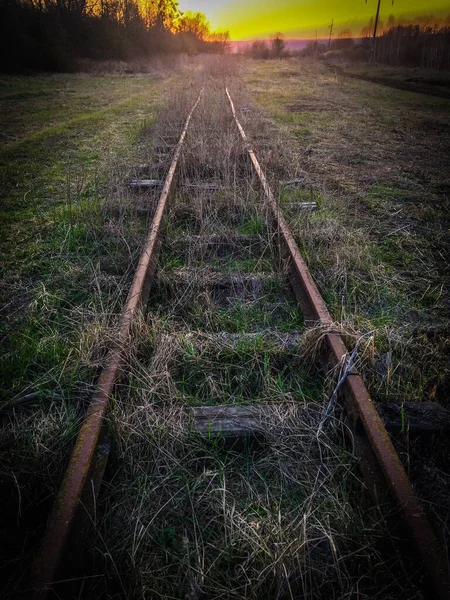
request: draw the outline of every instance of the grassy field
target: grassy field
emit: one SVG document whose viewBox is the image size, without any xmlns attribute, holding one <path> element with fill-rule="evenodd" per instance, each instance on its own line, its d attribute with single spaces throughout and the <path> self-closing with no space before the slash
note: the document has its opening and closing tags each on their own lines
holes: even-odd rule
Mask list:
<svg viewBox="0 0 450 600">
<path fill-rule="evenodd" d="M 98 291 L 92 289 L 99 260 L 117 253 L 125 259 L 129 240 L 116 235 L 107 235 L 106 227 L 109 216 L 105 210 L 115 194 L 110 177 L 113 168 L 118 176 L 136 165 L 139 135 L 154 121 L 164 83 L 160 74 L 144 77 L 126 76 L 46 75 L 31 77 L 2 77 L 0 94 L 2 147 L 0 151 L 2 200 L 1 273 L 1 294 L 6 332 L 3 349 L 6 353 L 2 361 L 2 401 L 33 386 L 27 391 L 50 393 L 51 388 L 63 386 L 60 372 L 54 375 L 59 384 L 48 373 L 64 363 L 72 346 L 78 346 L 75 337 L 87 334 L 78 330 L 74 314 L 89 310 Z M 46 392 L 38 384 L 40 374 L 49 378 Z"/>
<path fill-rule="evenodd" d="M 170 76 L 156 72 L 145 75 L 43 75 L 22 77 L 4 76 L 0 78 L 1 133 L 0 172 L 2 202 L 0 248 L 1 277 L 0 288 L 2 317 L 0 374 L 1 452 L 3 466 L 0 483 L 3 500 L 2 520 L 6 542 L 4 549 L 5 580 L 17 578 L 8 565 L 22 552 L 25 539 L 33 538 L 28 525 L 29 511 L 45 514 L 62 471 L 107 345 L 108 333 L 120 311 L 133 265 L 148 226 L 126 202 L 127 191 L 124 183 L 148 157 L 142 151 L 143 144 L 148 149 L 148 133 L 171 85 Z M 17 530 L 9 528 L 17 522 Z"/>
<path fill-rule="evenodd" d="M 422 68 L 390 67 L 379 65 L 369 65 L 365 63 L 355 64 L 330 59 L 325 62 L 331 71 L 348 77 L 366 80 L 381 84 L 396 89 L 408 91 L 414 91 L 438 97 L 450 99 L 450 76 L 448 72 Z"/>
<path fill-rule="evenodd" d="M 450 109 L 447 100 L 336 76 L 320 63 L 294 61 L 262 63 L 245 62 L 242 73 L 247 86 L 247 102 L 255 99 L 266 115 L 267 125 L 274 139 L 283 139 L 276 145 L 277 159 L 291 177 L 304 177 L 304 184 L 296 188 L 279 186 L 280 200 L 298 234 L 298 243 L 334 316 L 351 334 L 373 331 L 375 352 L 366 366 L 366 375 L 375 398 L 397 400 L 438 400 L 446 405 L 450 386 L 448 362 L 450 335 L 448 315 L 448 230 L 450 218 L 450 181 L 448 172 Z M 315 213 L 295 215 L 289 212 L 289 203 L 296 199 L 317 200 L 320 209 Z M 275 140 L 272 148 L 259 147 L 267 163 L 274 162 Z M 254 119 L 248 112 L 248 128 Z"/>
<path fill-rule="evenodd" d="M 239 272 L 240 277 L 255 271 L 269 274 L 264 302 L 212 308 L 194 287 L 173 306 L 171 299 L 178 271 L 195 266 L 195 253 L 186 257 L 178 242 L 201 233 L 228 235 L 231 223 L 240 236 L 266 235 L 265 211 L 258 205 L 250 174 L 241 168 L 241 155 L 220 86 L 228 83 L 244 126 L 273 185 L 321 291 L 352 349 L 363 335 L 362 372 L 376 401 L 433 400 L 448 404 L 450 332 L 446 294 L 450 182 L 448 172 L 450 109 L 446 100 L 337 76 L 323 64 L 295 59 L 215 65 L 193 58 L 188 68 L 145 73 L 54 75 L 0 78 L 0 178 L 2 198 L 1 272 L 2 338 L 0 409 L 4 546 L 4 590 L 11 595 L 25 582 L 26 569 L 51 503 L 118 316 L 151 216 L 151 198 L 131 193 L 124 183 L 150 165 L 144 173 L 163 177 L 172 148 L 166 139 L 179 131 L 183 116 L 204 81 L 210 88 L 190 135 L 182 167 L 183 182 L 222 177 L 234 194 L 218 193 L 213 204 L 198 196 L 178 196 L 168 219 L 159 280 L 148 316 L 137 326 L 138 347 L 119 389 L 108 420 L 116 445 L 104 495 L 99 499 L 97 537 L 92 547 L 93 573 L 100 574 L 91 597 L 110 597 L 116 585 L 119 597 L 173 597 L 182 589 L 193 598 L 219 590 L 222 598 L 259 597 L 270 580 L 272 597 L 292 597 L 289 581 L 312 598 L 328 597 L 339 588 L 342 597 L 385 598 L 412 597 L 408 579 L 399 569 L 390 532 L 375 510 L 354 500 L 361 490 L 353 456 L 342 447 L 339 433 L 316 445 L 317 414 L 313 414 L 328 386 L 297 357 L 293 360 L 276 346 L 266 348 L 258 328 L 277 328 L 280 332 L 303 331 L 303 318 L 289 298 L 279 305 L 280 284 L 272 270 L 280 265 L 265 253 L 210 262 L 216 278 Z M 183 405 L 230 400 L 234 403 L 272 399 L 302 412 L 306 431 L 301 434 L 278 415 L 271 425 L 284 428 L 284 440 L 271 439 L 268 456 L 225 454 L 218 446 L 205 453 L 180 425 Z M 445 532 L 448 482 L 439 475 L 419 488 L 422 496 L 434 503 L 438 484 L 443 502 L 435 509 Z M 219 335 L 249 335 L 247 342 L 225 350 Z M 297 212 L 295 202 L 317 201 L 316 213 Z M 306 576 L 298 583 L 298 563 Z M 318 470 L 325 483 L 317 485 Z"/>
<path fill-rule="evenodd" d="M 97 532 L 91 545 L 92 571 L 84 589 L 85 598 L 109 598 L 115 593 L 124 598 L 309 598 L 326 598 L 339 593 L 341 598 L 410 598 L 414 587 L 392 549 L 392 533 L 375 508 L 358 494 L 361 484 L 353 455 L 343 447 L 341 429 L 329 426 L 319 435 L 323 403 L 331 384 L 312 356 L 316 338 L 307 334 L 294 300 L 272 229 L 223 90 L 215 78 L 206 81 L 205 92 L 188 133 L 180 171 L 180 188 L 168 212 L 159 270 L 145 320 L 137 333 L 138 347 L 129 357 L 127 376 L 122 378 L 108 420 L 118 447 L 97 505 Z M 226 448 L 213 435 L 206 441 L 198 436 L 188 406 L 263 408 L 264 441 L 261 447 Z M 217 190 L 207 191 L 186 186 L 208 182 L 219 184 Z M 232 252 L 219 252 L 218 238 L 234 246 Z M 240 80 L 235 73 L 226 83 L 239 88 Z M 244 246 L 250 237 L 255 245 Z M 245 283 L 250 270 L 253 280 Z"/>
<path fill-rule="evenodd" d="M 245 62 L 241 71 L 247 88 L 242 94 L 241 105 L 253 108 L 242 115 L 245 129 L 253 134 L 256 150 L 267 167 L 300 248 L 331 311 L 352 348 L 365 336 L 365 350 L 359 349 L 362 373 L 373 399 L 379 402 L 436 401 L 447 407 L 450 387 L 449 257 L 450 183 L 448 167 L 450 115 L 449 100 L 337 75 L 322 63 L 294 60 L 282 62 Z M 425 440 L 411 438 L 406 427 L 404 434 L 393 441 L 444 545 L 448 548 L 450 538 L 448 525 L 450 481 L 446 440 L 438 436 Z M 316 201 L 319 209 L 314 213 L 294 212 L 291 207 L 296 200 Z M 395 70 L 384 70 L 383 76 L 400 79 L 410 77 Z M 303 185 L 283 186 L 279 180 L 303 179 Z M 264 141 L 264 134 L 270 135 L 270 145 Z"/>
</svg>

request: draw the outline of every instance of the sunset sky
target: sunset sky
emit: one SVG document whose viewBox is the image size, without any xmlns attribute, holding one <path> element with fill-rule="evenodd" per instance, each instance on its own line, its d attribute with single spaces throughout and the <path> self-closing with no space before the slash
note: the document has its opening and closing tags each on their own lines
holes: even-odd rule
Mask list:
<svg viewBox="0 0 450 600">
<path fill-rule="evenodd" d="M 343 28 L 349 28 L 357 34 L 375 13 L 377 0 L 338 0 L 260 0 L 179 0 L 180 10 L 200 11 L 206 14 L 213 30 L 229 30 L 232 39 L 237 40 L 243 39 L 266 38 L 278 31 L 282 32 L 289 38 L 303 38 L 314 37 L 316 30 L 319 37 L 326 37 L 328 25 L 334 17 L 336 32 Z M 397 17 L 411 17 L 427 14 L 438 16 L 445 16 L 450 13 L 450 0 L 395 0 L 392 7 L 392 0 L 382 0 L 381 19 L 392 14 Z"/>
</svg>

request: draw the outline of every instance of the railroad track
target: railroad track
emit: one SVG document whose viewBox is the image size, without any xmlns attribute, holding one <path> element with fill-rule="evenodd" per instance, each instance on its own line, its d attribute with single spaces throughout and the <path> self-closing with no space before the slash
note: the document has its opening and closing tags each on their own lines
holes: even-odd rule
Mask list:
<svg viewBox="0 0 450 600">
<path fill-rule="evenodd" d="M 154 380 L 151 392 L 156 399 L 178 394 L 185 404 L 179 414 L 184 428 L 234 451 L 254 445 L 263 453 L 267 436 L 283 436 L 285 423 L 308 422 L 315 438 L 339 415 L 350 435 L 367 490 L 401 520 L 404 537 L 412 548 L 423 582 L 423 593 L 432 598 L 448 598 L 449 580 L 442 552 L 380 417 L 342 339 L 300 253 L 296 243 L 243 128 L 229 92 L 226 88 L 230 127 L 227 140 L 234 162 L 226 177 L 215 179 L 207 164 L 208 150 L 201 149 L 206 158 L 200 179 L 195 180 L 184 159 L 185 140 L 191 135 L 195 145 L 196 132 L 190 130 L 196 114 L 206 102 L 202 91 L 192 107 L 176 145 L 166 179 L 135 179 L 129 184 L 141 194 L 159 194 L 147 240 L 120 320 L 120 327 L 81 428 L 39 550 L 34 560 L 32 586 L 35 598 L 44 598 L 53 593 L 71 596 L 65 585 L 53 583 L 71 581 L 82 558 L 111 448 L 111 440 L 106 417 L 119 380 L 123 378 L 133 337 L 133 330 L 145 309 L 175 326 L 161 333 L 148 366 L 150 379 L 159 361 L 164 362 L 164 375 L 171 371 L 167 356 L 181 357 L 169 381 L 178 383 L 176 390 L 163 382 L 160 394 Z M 322 373 L 337 372 L 333 394 L 321 405 L 313 401 L 309 407 L 302 382 L 310 376 L 304 371 L 298 354 L 308 327 L 320 333 Z M 230 327 L 230 315 L 245 323 L 244 328 Z M 179 194 L 188 200 L 180 207 L 174 198 Z M 215 365 L 215 380 L 207 373 L 211 364 Z M 296 209 L 314 210 L 312 202 Z M 195 126 L 203 126 L 201 117 Z M 190 211 L 189 202 L 197 207 Z"/>
</svg>

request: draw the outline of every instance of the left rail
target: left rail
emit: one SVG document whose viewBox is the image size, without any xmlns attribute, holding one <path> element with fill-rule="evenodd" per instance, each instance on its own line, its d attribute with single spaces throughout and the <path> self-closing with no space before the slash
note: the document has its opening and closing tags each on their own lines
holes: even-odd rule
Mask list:
<svg viewBox="0 0 450 600">
<path fill-rule="evenodd" d="M 47 524 L 43 539 L 32 566 L 31 585 L 34 600 L 44 600 L 58 578 L 66 553 L 70 553 L 70 562 L 76 561 L 77 549 L 83 542 L 85 526 L 91 519 L 89 507 L 95 507 L 95 501 L 103 476 L 109 452 L 109 444 L 104 428 L 104 419 L 116 380 L 125 361 L 125 353 L 131 333 L 131 328 L 136 316 L 147 301 L 156 267 L 156 260 L 163 217 L 166 207 L 175 187 L 177 168 L 183 145 L 192 116 L 200 101 L 203 91 L 202 89 L 187 118 L 175 150 L 174 154 L 158 203 L 152 223 L 121 317 L 118 334 L 111 349 L 105 366 L 100 374 L 92 400 L 74 446 L 69 463 Z"/>
</svg>

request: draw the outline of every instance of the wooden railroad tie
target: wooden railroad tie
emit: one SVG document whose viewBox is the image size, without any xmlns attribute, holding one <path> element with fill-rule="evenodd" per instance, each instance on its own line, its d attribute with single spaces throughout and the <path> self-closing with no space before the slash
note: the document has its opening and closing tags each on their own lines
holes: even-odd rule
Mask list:
<svg viewBox="0 0 450 600">
<path fill-rule="evenodd" d="M 428 434 L 450 432 L 450 411 L 446 409 L 436 402 L 405 402 L 404 404 L 382 403 L 377 404 L 378 410 L 386 428 L 391 433 Z"/>
<path fill-rule="evenodd" d="M 270 404 L 263 403 L 259 405 L 220 405 L 196 407 L 189 410 L 196 431 L 206 439 L 214 441 L 220 439 L 228 446 L 248 441 L 263 441 L 267 430 L 266 423 L 270 413 Z M 379 410 L 387 430 L 391 433 L 429 434 L 446 432 L 450 431 L 450 412 L 438 404 L 433 402 L 420 403 L 414 402 L 409 402 L 402 405 L 397 405 L 390 403 L 379 405 Z"/>
<path fill-rule="evenodd" d="M 309 202 L 290 202 L 289 205 L 290 210 L 294 212 L 307 211 L 313 211 L 317 210 L 317 202 L 313 201 Z"/>
<path fill-rule="evenodd" d="M 130 187 L 138 189 L 149 188 L 161 187 L 164 183 L 163 180 L 153 179 L 133 179 L 129 182 Z"/>
<path fill-rule="evenodd" d="M 220 439 L 227 446 L 263 439 L 263 428 L 261 420 L 262 410 L 254 406 L 220 405 L 215 406 L 199 407 L 193 408 L 191 413 L 195 429 L 205 438 L 213 441 Z"/>
<path fill-rule="evenodd" d="M 150 188 L 161 187 L 164 183 L 164 181 L 160 179 L 132 179 L 129 183 L 130 187 L 139 189 L 146 188 Z M 194 190 L 203 191 L 218 191 L 225 188 L 216 183 L 187 183 L 181 186 L 181 187 Z"/>
</svg>

